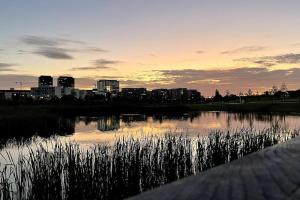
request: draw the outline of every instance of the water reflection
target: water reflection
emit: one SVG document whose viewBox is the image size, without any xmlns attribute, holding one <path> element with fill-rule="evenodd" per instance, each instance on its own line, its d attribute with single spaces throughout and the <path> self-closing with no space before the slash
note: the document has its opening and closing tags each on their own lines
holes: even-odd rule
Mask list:
<svg viewBox="0 0 300 200">
<path fill-rule="evenodd" d="M 194 113 L 160 114 L 124 114 L 104 115 L 93 117 L 84 116 L 76 117 L 55 117 L 33 118 L 0 119 L 1 140 L 4 144 L 8 139 L 15 138 L 17 140 L 23 138 L 30 138 L 34 136 L 39 136 L 44 138 L 48 138 L 54 135 L 64 137 L 68 136 L 76 140 L 84 139 L 86 142 L 95 140 L 95 137 L 104 137 L 103 134 L 109 133 L 122 135 L 129 135 L 141 131 L 155 133 L 163 133 L 174 129 L 187 130 L 186 133 L 190 135 L 207 134 L 210 130 L 219 129 L 223 130 L 243 128 L 254 128 L 260 130 L 275 124 L 289 128 L 298 128 L 299 116 L 271 114 L 239 113 L 215 112 L 192 112 Z"/>
<path fill-rule="evenodd" d="M 120 116 L 114 115 L 110 115 L 112 116 L 102 116 L 97 118 L 97 129 L 100 131 L 107 131 L 118 130 L 120 127 Z"/>
</svg>

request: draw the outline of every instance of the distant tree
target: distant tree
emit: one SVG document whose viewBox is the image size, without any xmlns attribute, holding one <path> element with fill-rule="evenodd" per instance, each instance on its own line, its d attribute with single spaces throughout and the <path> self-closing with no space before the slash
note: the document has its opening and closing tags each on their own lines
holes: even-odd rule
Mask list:
<svg viewBox="0 0 300 200">
<path fill-rule="evenodd" d="M 285 83 L 282 83 L 280 90 L 282 99 L 284 102 L 285 100 L 288 95 L 288 89 Z"/>
<path fill-rule="evenodd" d="M 269 96 L 270 96 L 270 92 L 269 91 L 265 91 L 264 94 L 264 95 Z"/>
<path fill-rule="evenodd" d="M 230 91 L 228 90 L 226 90 L 226 92 L 225 96 L 228 97 L 230 96 Z"/>
<path fill-rule="evenodd" d="M 215 95 L 213 98 L 214 101 L 221 101 L 223 97 L 222 96 L 218 90 L 216 88 Z"/>
<path fill-rule="evenodd" d="M 242 102 L 242 96 L 244 96 L 244 95 L 242 91 L 240 91 L 239 94 L 239 100 L 241 104 Z"/>
<path fill-rule="evenodd" d="M 278 87 L 274 85 L 273 85 L 270 92 L 272 94 L 270 95 L 275 95 L 278 91 Z"/>
<path fill-rule="evenodd" d="M 252 90 L 249 88 L 247 92 L 247 96 L 252 96 L 253 94 Z"/>
<path fill-rule="evenodd" d="M 289 90 L 288 89 L 285 83 L 282 83 L 280 90 L 280 91 L 285 93 Z"/>
<path fill-rule="evenodd" d="M 72 95 L 65 95 L 59 100 L 63 103 L 73 103 L 77 101 L 76 97 L 75 97 Z"/>
</svg>

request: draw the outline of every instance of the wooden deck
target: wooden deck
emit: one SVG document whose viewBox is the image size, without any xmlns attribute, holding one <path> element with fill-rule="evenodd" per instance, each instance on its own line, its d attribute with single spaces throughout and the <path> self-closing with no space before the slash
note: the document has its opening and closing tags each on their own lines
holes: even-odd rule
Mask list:
<svg viewBox="0 0 300 200">
<path fill-rule="evenodd" d="M 226 200 L 239 199 L 257 200 L 255 199 L 263 200 L 268 199 L 272 200 L 277 199 L 300 199 L 300 136 L 294 139 L 282 144 L 267 148 L 259 152 L 254 153 L 232 162 L 209 170 L 194 176 L 188 177 L 145 193 L 139 195 L 131 198 L 132 200 L 139 199 L 146 200 L 151 199 L 155 200 L 160 199 L 172 200 L 177 199 L 206 200 L 210 199 L 212 200 L 219 199 Z"/>
</svg>

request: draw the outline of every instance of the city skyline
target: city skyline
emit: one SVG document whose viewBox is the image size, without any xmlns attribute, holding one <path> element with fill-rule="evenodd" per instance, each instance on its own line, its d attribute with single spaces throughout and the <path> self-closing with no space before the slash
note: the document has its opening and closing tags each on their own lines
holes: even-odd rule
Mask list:
<svg viewBox="0 0 300 200">
<path fill-rule="evenodd" d="M 225 2 L 215 1 L 199 1 L 193 0 L 185 1 L 173 0 L 159 1 L 155 0 L 150 2 L 145 0 L 121 1 L 114 2 L 108 1 L 60 1 L 42 2 L 35 0 L 30 0 L 25 4 L 11 1 L 1 3 L 0 14 L 1 35 L 0 40 L 0 89 L 15 88 L 20 87 L 15 83 L 20 81 L 24 82 L 24 88 L 29 88 L 37 85 L 37 78 L 41 75 L 52 75 L 56 77 L 66 75 L 73 76 L 76 80 L 77 87 L 85 89 L 92 89 L 97 79 L 115 79 L 120 80 L 120 87 L 173 88 L 182 87 L 196 89 L 206 96 L 212 96 L 217 88 L 224 94 L 227 89 L 232 93 L 246 92 L 250 88 L 254 91 L 264 92 L 274 85 L 280 86 L 283 82 L 291 89 L 300 89 L 299 79 L 300 75 L 300 29 L 295 26 L 300 20 L 299 8 L 300 2 L 293 0 L 283 2 L 278 0 L 255 0 L 250 2 L 231 0 Z"/>
</svg>

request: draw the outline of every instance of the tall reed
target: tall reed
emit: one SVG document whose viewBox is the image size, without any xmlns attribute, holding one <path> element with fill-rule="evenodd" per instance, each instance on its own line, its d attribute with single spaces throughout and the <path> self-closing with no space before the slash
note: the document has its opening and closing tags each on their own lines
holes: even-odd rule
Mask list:
<svg viewBox="0 0 300 200">
<path fill-rule="evenodd" d="M 89 149 L 82 148 L 79 144 L 54 142 L 53 146 L 38 145 L 35 149 L 31 149 L 28 156 L 20 156 L 16 164 L 7 153 L 12 165 L 5 166 L 0 174 L 0 199 L 61 199 L 65 200 L 74 199 L 122 199 L 179 179 L 236 159 L 248 154 L 287 140 L 299 135 L 300 130 L 286 131 L 277 126 L 261 131 L 242 129 L 233 133 L 217 131 L 205 137 L 193 137 L 168 135 L 161 137 L 154 136 L 135 139 L 127 139 L 121 138 L 111 145 L 105 144 L 99 144 Z"/>
</svg>

